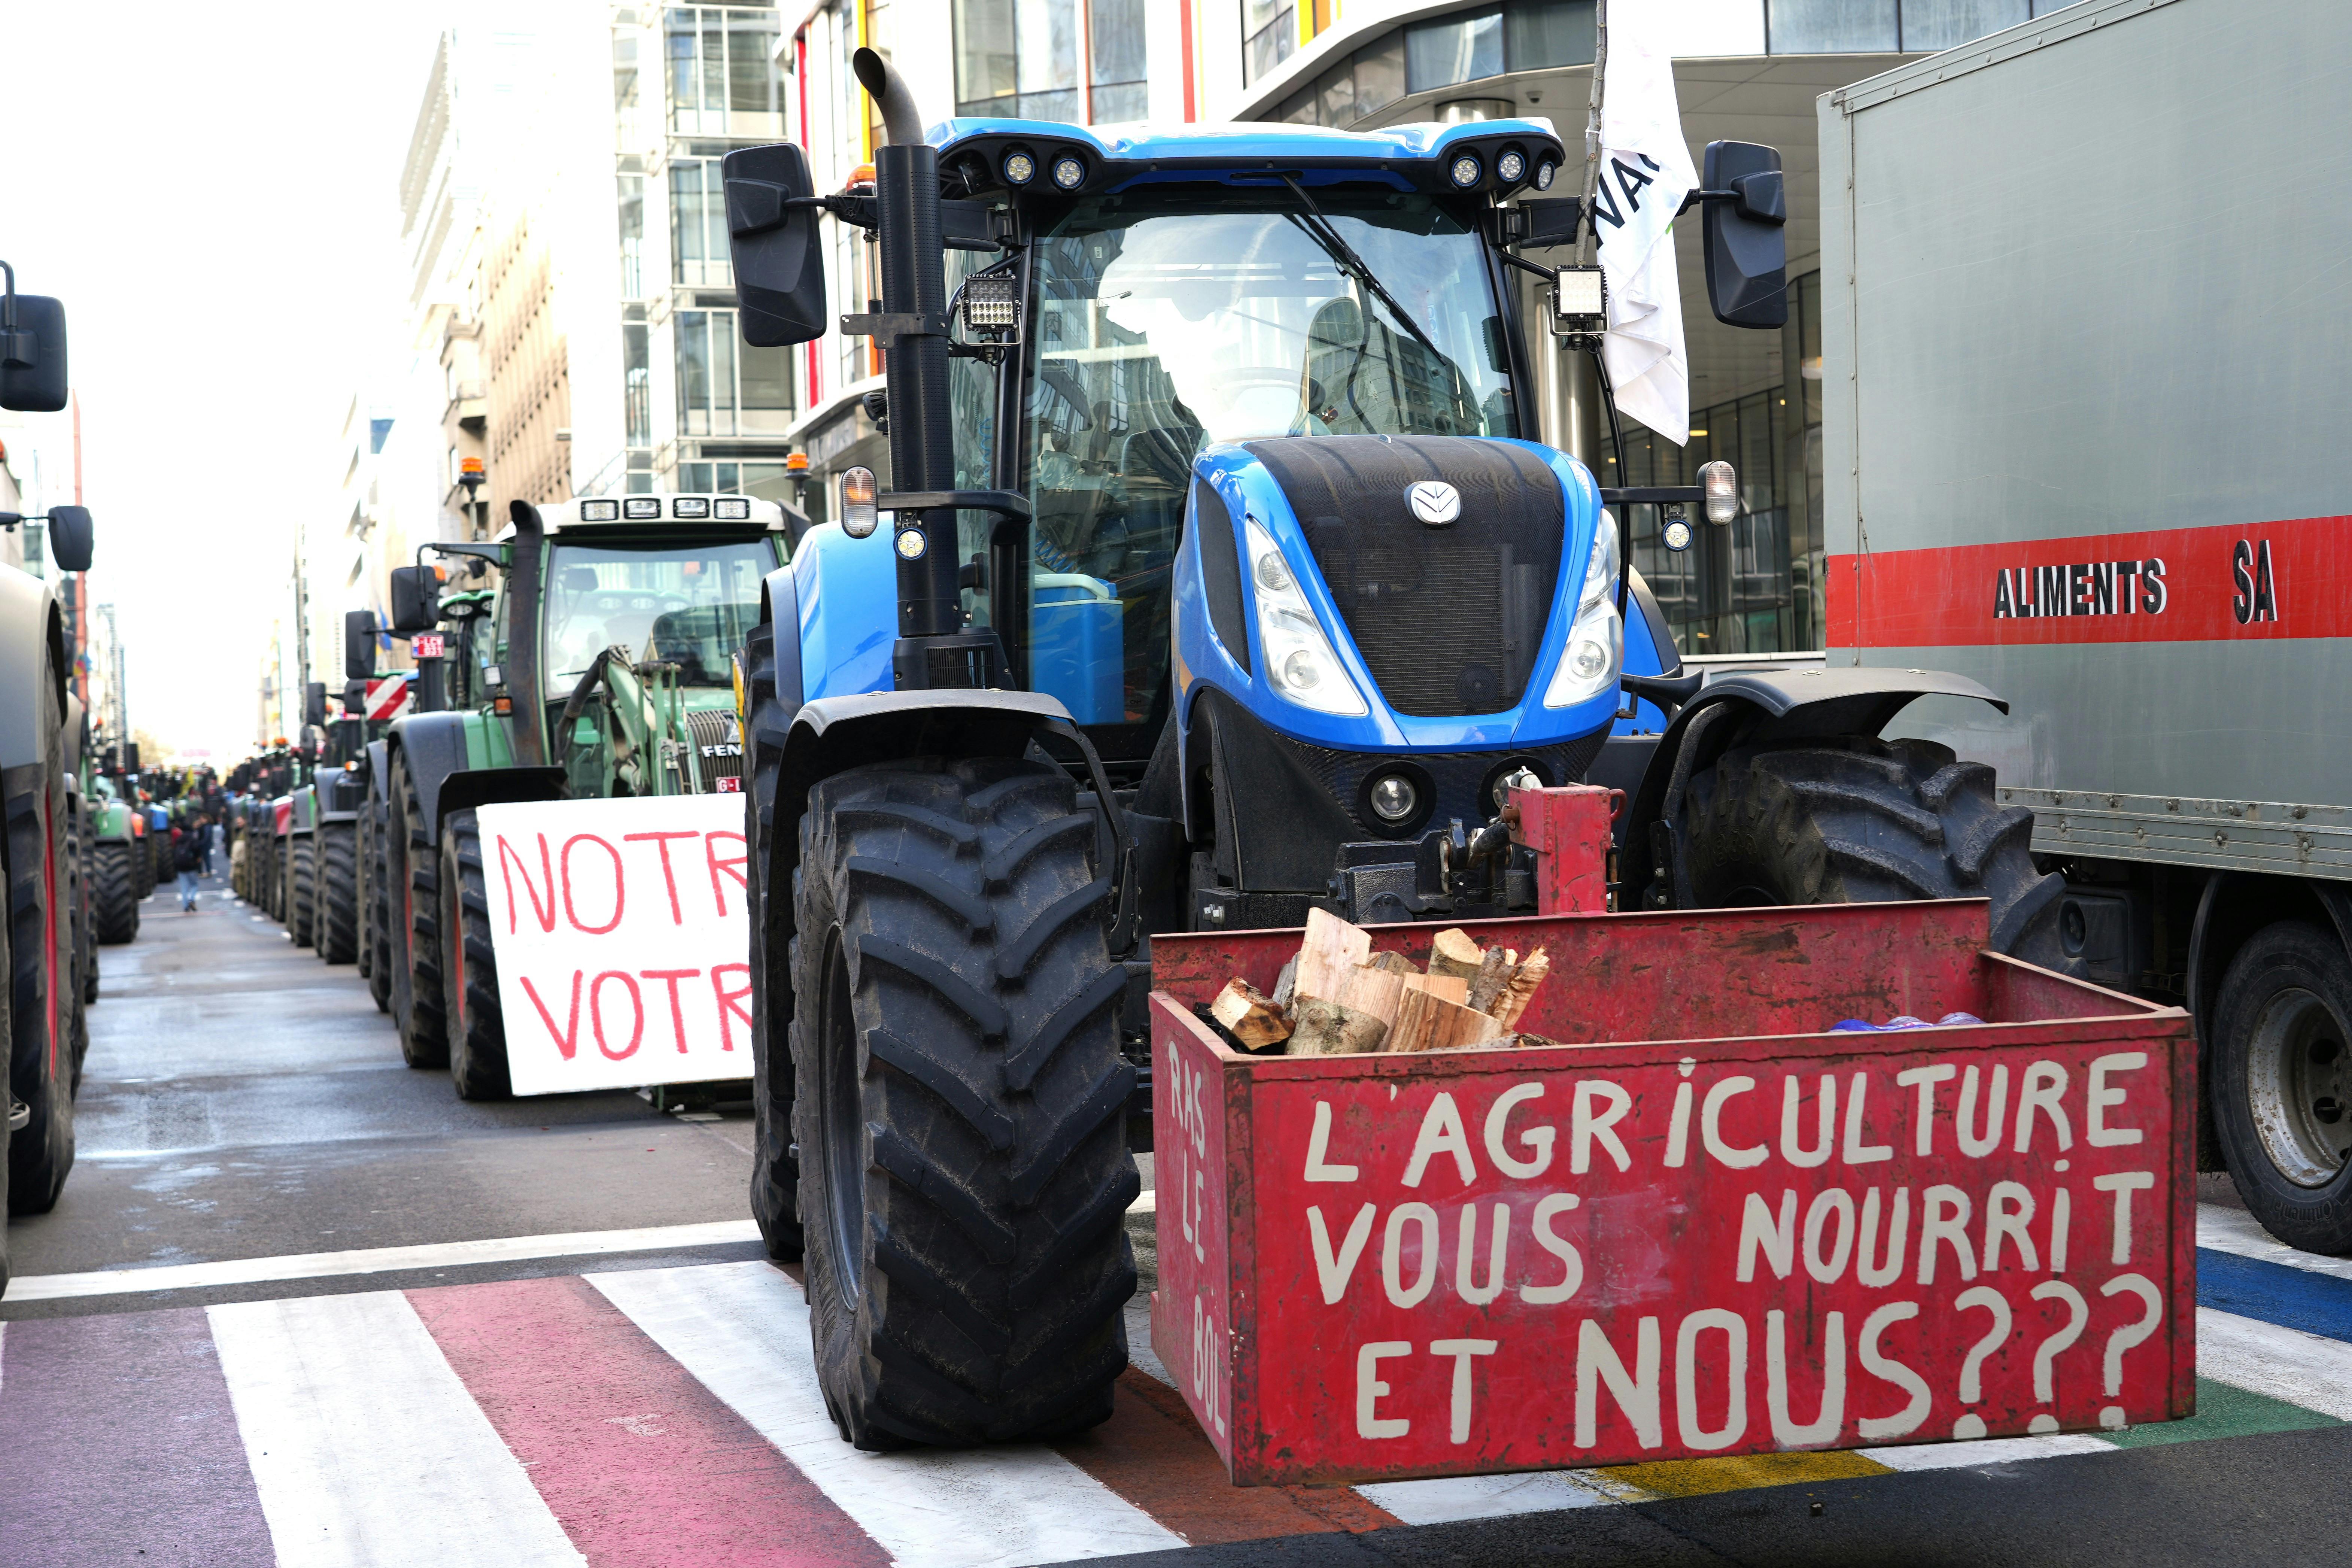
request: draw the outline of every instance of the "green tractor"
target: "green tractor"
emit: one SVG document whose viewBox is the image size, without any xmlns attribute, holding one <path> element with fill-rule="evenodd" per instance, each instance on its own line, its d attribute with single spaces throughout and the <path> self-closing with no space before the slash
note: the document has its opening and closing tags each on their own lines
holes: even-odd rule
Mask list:
<svg viewBox="0 0 2352 1568">
<path fill-rule="evenodd" d="M 132 802 L 124 798 L 124 784 L 117 771 L 99 769 L 94 759 L 85 757 L 81 770 L 84 830 L 88 844 L 87 871 L 92 932 L 97 942 L 115 946 L 133 941 L 138 934 L 142 900 L 141 868 L 145 858 L 144 826 Z"/>
<path fill-rule="evenodd" d="M 494 803 L 725 793 L 740 790 L 741 751 L 731 655 L 761 614 L 761 582 L 787 561 L 796 516 L 772 501 L 726 494 L 583 498 L 543 509 L 514 501 L 510 526 L 492 543 L 429 546 L 498 571 L 494 592 L 439 598 L 434 569 L 410 566 L 394 573 L 394 631 L 409 636 L 454 619 L 442 672 L 421 661 L 421 710 L 394 722 L 371 766 L 371 811 L 382 806 L 372 896 L 404 1056 L 413 1067 L 448 1066 L 461 1099 L 503 1098 L 510 1089 L 476 808 Z"/>
</svg>

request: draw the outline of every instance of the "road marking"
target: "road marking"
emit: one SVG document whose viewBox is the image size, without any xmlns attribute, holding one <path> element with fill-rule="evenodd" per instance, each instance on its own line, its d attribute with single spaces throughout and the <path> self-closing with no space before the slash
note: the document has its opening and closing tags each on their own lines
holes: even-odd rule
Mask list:
<svg viewBox="0 0 2352 1568">
<path fill-rule="evenodd" d="M 193 1289 L 577 1256 L 585 1257 L 759 1241 L 756 1222 L 746 1219 L 679 1226 L 572 1233 L 226 1260 L 204 1263 L 17 1278 L 7 1283 L 6 1300 L 15 1302 Z"/>
<path fill-rule="evenodd" d="M 2201 1306 L 2197 1310 L 2199 1373 L 2204 1376 L 2344 1420 L 2352 1420 L 2352 1344 Z"/>
<path fill-rule="evenodd" d="M 2352 1281 L 2262 1259 L 2201 1247 L 2198 1255 L 2197 1295 L 2200 1305 L 2341 1341 L 2352 1342 Z"/>
<path fill-rule="evenodd" d="M 1859 1450 L 1865 1457 L 1901 1472 L 1962 1468 L 1983 1468 L 2018 1460 L 2028 1460 L 2068 1455 L 2116 1452 L 2113 1445 L 2087 1434 L 2055 1434 L 1960 1442 L 1944 1442 Z"/>
<path fill-rule="evenodd" d="M 446 1568 L 453 1563 L 497 1563 L 501 1568 L 584 1568 L 586 1560 L 572 1544 L 403 1295 L 395 1291 L 216 1305 L 206 1310 L 280 1568 Z"/>
<path fill-rule="evenodd" d="M 2197 1217 L 2197 1245 L 2200 1248 L 2229 1253 L 2308 1272 L 2352 1280 L 2352 1259 L 2326 1257 L 2300 1251 L 2274 1239 L 2249 1212 L 2218 1205 L 2200 1204 Z"/>
<path fill-rule="evenodd" d="M 1406 1524 L 1418 1526 L 1609 1504 L 1620 1500 L 1580 1479 L 1580 1472 L 1556 1471 L 1360 1484 L 1353 1489 Z"/>
<path fill-rule="evenodd" d="M 413 1290 L 407 1298 L 446 1359 L 575 1545 L 601 1568 L 885 1568 L 884 1552 L 785 1458 L 580 1277 L 560 1277 Z"/>
<path fill-rule="evenodd" d="M 992 1568 L 1177 1548 L 1185 1541 L 1049 1449 L 1030 1447 L 866 1454 L 844 1444 L 827 1414 L 811 1356 L 809 1313 L 799 1285 L 762 1262 L 593 1274 L 588 1281 L 784 1455 L 905 1568 Z"/>
</svg>

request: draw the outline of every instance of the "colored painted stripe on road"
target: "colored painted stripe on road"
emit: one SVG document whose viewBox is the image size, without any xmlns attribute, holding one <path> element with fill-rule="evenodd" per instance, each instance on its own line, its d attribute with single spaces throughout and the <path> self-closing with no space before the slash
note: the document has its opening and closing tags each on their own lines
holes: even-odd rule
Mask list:
<svg viewBox="0 0 2352 1568">
<path fill-rule="evenodd" d="M 228 1260 L 194 1264 L 16 1278 L 8 1283 L 6 1300 L 11 1302 L 173 1290 L 550 1258 L 679 1249 L 761 1240 L 756 1223 L 749 1219 L 678 1226 L 572 1233 Z"/>
<path fill-rule="evenodd" d="M 2150 1423 L 2100 1436 L 2120 1447 L 2148 1447 L 2325 1427 L 2342 1424 L 2337 1418 L 2260 1393 L 2202 1375 L 2196 1379 L 2197 1406 L 2194 1415 L 2183 1420 Z"/>
<path fill-rule="evenodd" d="M 210 1306 L 207 1311 L 250 1468 L 282 1568 L 435 1568 L 481 1563 L 502 1568 L 571 1568 L 585 1563 L 404 1297 L 395 1291 Z"/>
<path fill-rule="evenodd" d="M 865 1454 L 844 1444 L 825 1410 L 812 1358 L 808 1312 L 800 1286 L 763 1263 L 598 1273 L 586 1278 L 644 1331 L 787 1457 L 905 1568 L 1015 1568 L 1019 1564 L 1161 1550 L 1186 1544 L 1180 1536 L 1052 1450 L 1034 1447 Z"/>
<path fill-rule="evenodd" d="M 176 1310 L 18 1321 L 0 1333 L 0 1562 L 62 1568 L 132 1563 L 168 1568 L 262 1568 L 276 1559 L 205 1316 L 199 1308 Z"/>
<path fill-rule="evenodd" d="M 2275 1263 L 2200 1247 L 2198 1254 L 2197 1291 L 2199 1305 L 2341 1341 L 2352 1342 L 2352 1282 Z"/>
<path fill-rule="evenodd" d="M 2198 1367 L 2199 1374 L 2344 1420 L 2352 1420 L 2352 1344 L 2200 1306 L 2198 1312 Z"/>
<path fill-rule="evenodd" d="M 2215 1204 L 2200 1204 L 2197 1217 L 2197 1244 L 2200 1249 L 2219 1251 L 2276 1264 L 2310 1273 L 2352 1281 L 2352 1258 L 2327 1257 L 2297 1250 L 2277 1240 L 2247 1211 Z"/>
<path fill-rule="evenodd" d="M 599 1568 L 882 1568 L 887 1555 L 777 1451 L 581 1279 L 567 1277 L 419 1289 L 408 1299 L 451 1365 L 577 1547 Z"/>
</svg>

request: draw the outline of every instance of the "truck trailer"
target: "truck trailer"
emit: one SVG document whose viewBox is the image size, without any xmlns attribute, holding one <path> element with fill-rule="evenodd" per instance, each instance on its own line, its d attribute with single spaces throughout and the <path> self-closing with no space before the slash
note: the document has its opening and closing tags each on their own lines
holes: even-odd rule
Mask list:
<svg viewBox="0 0 2352 1568">
<path fill-rule="evenodd" d="M 2335 450 L 2352 408 L 2342 362 L 2352 311 L 2340 283 L 2342 229 L 2325 216 L 2352 174 L 2352 109 L 2337 68 L 2352 47 L 2352 12 L 2327 0 L 2091 0 L 1821 99 L 1827 666 L 1948 668 L 2002 693 L 2010 710 L 1929 698 L 1906 715 L 1906 729 L 1997 768 L 2003 808 L 2031 810 L 2036 863 L 2064 877 L 2056 921 L 2065 961 L 2084 979 L 2189 1006 L 2198 1024 L 2206 1102 L 2200 1165 L 2228 1170 L 2250 1210 L 2278 1237 L 2315 1252 L 2352 1252 L 2352 710 L 2341 700 L 2352 666 L 2352 518 Z"/>
</svg>

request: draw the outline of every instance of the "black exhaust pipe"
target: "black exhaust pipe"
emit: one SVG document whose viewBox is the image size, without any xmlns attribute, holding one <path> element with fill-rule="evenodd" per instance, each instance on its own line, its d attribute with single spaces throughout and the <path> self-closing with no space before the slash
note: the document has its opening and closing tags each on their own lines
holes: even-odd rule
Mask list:
<svg viewBox="0 0 2352 1568">
<path fill-rule="evenodd" d="M 853 56 L 853 72 L 881 110 L 887 142 L 874 152 L 883 314 L 914 318 L 913 331 L 902 331 L 887 343 L 885 356 L 893 491 L 941 492 L 954 489 L 938 153 L 923 140 L 920 120 L 911 92 L 877 52 L 863 47 Z M 898 688 L 905 689 L 940 684 L 919 640 L 961 634 L 955 510 L 936 508 L 896 517 L 900 644 L 893 656 Z"/>
</svg>

